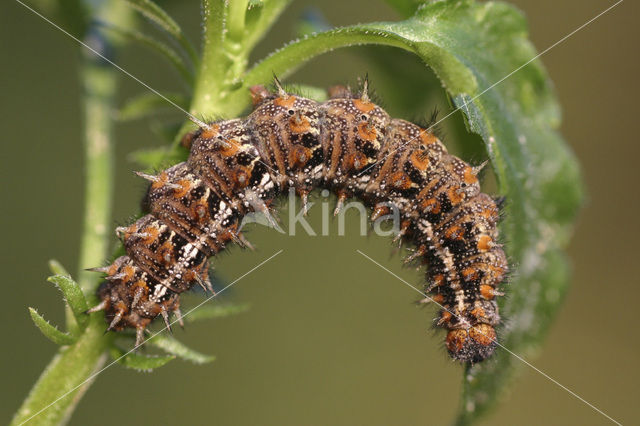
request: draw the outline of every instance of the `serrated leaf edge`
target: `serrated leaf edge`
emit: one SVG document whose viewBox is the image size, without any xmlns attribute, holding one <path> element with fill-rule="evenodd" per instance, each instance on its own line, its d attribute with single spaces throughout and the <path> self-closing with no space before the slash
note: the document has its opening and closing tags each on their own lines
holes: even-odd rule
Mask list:
<svg viewBox="0 0 640 426">
<path fill-rule="evenodd" d="M 39 314 L 35 308 L 29 307 L 28 309 L 32 320 L 36 326 L 42 333 L 46 337 L 55 344 L 63 346 L 66 345 L 70 345 L 76 342 L 76 338 L 69 334 L 60 330 L 55 326 L 48 322 L 43 316 Z"/>
</svg>

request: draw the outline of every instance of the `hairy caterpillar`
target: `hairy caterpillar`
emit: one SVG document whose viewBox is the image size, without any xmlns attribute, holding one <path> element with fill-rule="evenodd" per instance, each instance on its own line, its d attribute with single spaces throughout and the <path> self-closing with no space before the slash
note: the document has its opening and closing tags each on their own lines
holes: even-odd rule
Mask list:
<svg viewBox="0 0 640 426">
<path fill-rule="evenodd" d="M 338 196 L 337 212 L 348 197 L 358 197 L 373 209 L 372 220 L 386 213 L 390 202 L 401 212 L 402 228 L 399 237 L 415 245 L 416 250 L 408 259 L 428 263 L 426 292 L 442 307 L 436 324 L 447 329 L 446 346 L 452 358 L 465 362 L 479 362 L 491 355 L 497 345 L 495 327 L 501 322 L 495 297 L 501 295 L 497 288 L 509 270 L 503 249 L 497 244 L 499 211 L 496 201 L 480 191 L 477 175 L 482 166 L 473 167 L 447 152 L 446 148 L 433 133 L 407 121 L 392 118 L 368 98 L 366 80 L 360 96 L 343 87 L 330 89 L 330 99 L 321 103 L 285 92 L 276 79 L 277 92 L 271 93 L 261 85 L 251 88 L 254 110 L 247 118 L 199 124 L 200 129 L 187 135 L 183 141 L 191 149 L 189 159 L 154 176 L 138 174 L 152 182 L 146 198 L 150 213 L 127 227 L 116 228 L 127 253 L 108 267 L 93 269 L 108 274 L 98 290 L 100 304 L 88 311 L 105 310 L 109 330 L 137 329 L 136 346 L 143 342 L 145 327 L 160 314 L 167 324 L 172 313 L 180 320 L 179 295 L 196 283 L 212 292 L 208 277 L 208 259 L 224 249 L 228 243 L 247 244 L 238 228 L 244 214 L 259 211 L 269 216 L 269 206 L 276 197 L 292 188 L 302 197 L 305 207 L 309 191 L 326 187 Z"/>
</svg>

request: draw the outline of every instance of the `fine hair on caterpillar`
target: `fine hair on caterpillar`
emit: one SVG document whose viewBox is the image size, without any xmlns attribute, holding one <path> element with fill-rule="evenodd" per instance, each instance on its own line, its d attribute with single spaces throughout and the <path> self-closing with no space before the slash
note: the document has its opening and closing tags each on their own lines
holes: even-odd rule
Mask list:
<svg viewBox="0 0 640 426">
<path fill-rule="evenodd" d="M 271 212 L 277 197 L 295 193 L 302 199 L 302 218 L 309 205 L 309 192 L 319 189 L 325 198 L 331 193 L 337 195 L 336 216 L 345 210 L 347 200 L 358 199 L 370 210 L 374 227 L 387 218 L 394 222 L 395 240 L 413 245 L 416 250 L 404 261 L 427 265 L 425 274 L 427 298 L 441 306 L 436 323 L 447 330 L 445 342 L 449 354 L 457 360 L 474 364 L 491 356 L 497 344 L 496 328 L 500 323 L 496 298 L 508 271 L 508 264 L 498 234 L 499 209 L 494 198 L 481 192 L 477 176 L 484 164 L 473 167 L 449 153 L 434 132 L 401 119 L 393 119 L 369 98 L 367 79 L 357 95 L 342 85 L 329 89 L 329 100 L 319 102 L 286 92 L 275 78 L 275 93 L 260 85 L 252 87 L 253 110 L 247 117 L 206 123 L 191 117 L 199 128 L 183 137 L 183 145 L 190 149 L 189 159 L 155 175 L 137 174 L 151 182 L 145 202 L 149 213 L 129 226 L 116 228 L 127 252 L 111 265 L 97 270 L 107 274 L 98 291 L 100 304 L 88 311 L 105 310 L 109 330 L 136 329 L 137 345 L 142 344 L 145 328 L 158 316 L 162 316 L 168 327 L 171 313 L 180 318 L 179 295 L 196 284 L 211 292 L 208 261 L 230 244 L 252 247 L 241 232 L 243 225 L 261 214 L 272 227 L 279 227 Z"/>
</svg>

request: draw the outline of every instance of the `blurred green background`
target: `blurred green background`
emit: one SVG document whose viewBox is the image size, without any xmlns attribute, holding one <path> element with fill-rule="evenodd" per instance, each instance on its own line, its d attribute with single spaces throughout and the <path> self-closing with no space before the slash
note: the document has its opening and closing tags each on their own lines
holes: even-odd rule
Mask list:
<svg viewBox="0 0 640 426">
<path fill-rule="evenodd" d="M 462 369 L 448 358 L 442 348 L 443 334 L 429 331 L 434 311 L 412 306 L 418 294 L 356 253 L 361 250 L 412 283 L 421 282 L 414 270 L 402 269 L 398 254 L 392 256 L 387 238 L 359 237 L 356 215 L 350 215 L 346 237 L 336 237 L 337 222 L 331 222 L 331 236 L 310 237 L 299 231 L 295 239 L 257 226 L 248 236 L 259 249 L 253 253 L 234 249 L 215 262 L 220 280 L 230 282 L 278 250 L 285 252 L 221 295 L 221 302 L 251 303 L 248 313 L 196 324 L 175 334 L 195 349 L 218 356 L 214 363 L 200 367 L 177 360 L 149 375 L 114 366 L 101 374 L 75 412 L 70 424 L 369 424 L 448 424 L 458 407 Z M 569 250 L 574 272 L 572 285 L 565 304 L 533 364 L 622 423 L 640 425 L 637 308 L 640 292 L 637 264 L 639 230 L 638 211 L 636 120 L 639 70 L 637 3 L 628 0 L 542 57 L 555 84 L 564 112 L 562 131 L 583 165 L 589 196 Z M 76 43 L 12 0 L 0 4 L 2 161 L 0 169 L 3 229 L 2 260 L 2 329 L 0 422 L 8 421 L 56 350 L 32 324 L 26 306 L 34 306 L 54 323 L 63 323 L 61 296 L 46 280 L 48 259 L 57 258 L 72 271 L 76 271 L 82 206 L 82 151 Z M 609 424 L 602 416 L 528 367 L 524 368 L 502 404 L 484 424 Z M 336 51 L 313 61 L 289 80 L 325 86 L 355 79 L 368 71 L 381 99 L 403 98 L 380 67 L 380 54 L 398 54 L 374 47 Z M 542 51 L 613 3 L 601 0 L 569 1 L 513 0 L 528 16 L 533 44 Z M 312 5 L 333 25 L 398 18 L 384 3 L 370 0 L 347 1 L 295 2 L 256 51 L 257 59 L 294 36 L 297 20 Z M 151 130 L 147 120 L 117 125 L 117 188 L 113 226 L 136 214 L 145 185 L 130 172 L 137 167 L 126 159 L 133 150 L 164 144 Z M 129 47 L 118 57 L 118 63 L 156 89 L 177 88 L 176 77 L 163 62 L 140 48 Z M 167 7 L 196 42 L 199 34 L 198 1 L 168 2 Z M 433 93 L 405 119 L 424 115 L 437 104 L 446 114 L 448 107 L 440 93 Z M 123 75 L 119 99 L 123 101 L 145 89 Z M 461 137 L 460 117 L 451 117 L 445 129 L 449 146 Z M 315 230 L 321 229 L 321 210 L 316 206 L 309 219 Z M 167 122 L 181 117 L 168 109 Z M 202 299 L 196 295 L 188 299 L 192 305 Z M 424 80 L 433 86 L 428 70 Z"/>
</svg>

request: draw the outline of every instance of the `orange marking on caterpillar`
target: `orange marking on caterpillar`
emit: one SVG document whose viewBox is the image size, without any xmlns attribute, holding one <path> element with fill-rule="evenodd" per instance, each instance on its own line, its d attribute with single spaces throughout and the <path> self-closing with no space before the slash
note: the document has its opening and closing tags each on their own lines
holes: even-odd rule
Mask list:
<svg viewBox="0 0 640 426">
<path fill-rule="evenodd" d="M 190 191 L 191 187 L 191 181 L 187 179 L 182 179 L 177 182 L 177 184 L 181 187 L 180 189 L 176 189 L 174 190 L 173 195 L 176 199 L 180 199 L 184 197 Z"/>
<path fill-rule="evenodd" d="M 152 189 L 156 190 L 161 188 L 166 184 L 168 180 L 168 176 L 166 172 L 167 171 L 163 171 L 151 185 Z"/>
<path fill-rule="evenodd" d="M 236 154 L 240 149 L 240 145 L 237 140 L 232 139 L 230 140 L 226 140 L 220 141 L 217 145 L 218 149 L 222 156 L 226 157 L 230 157 Z"/>
<path fill-rule="evenodd" d="M 495 290 L 493 287 L 489 285 L 483 284 L 484 285 L 480 285 L 480 293 L 483 298 L 487 300 L 493 300 L 496 294 Z"/>
<path fill-rule="evenodd" d="M 159 231 L 155 226 L 146 227 L 143 231 L 144 234 L 147 234 L 147 236 L 142 238 L 142 240 L 145 244 L 149 245 L 153 243 L 158 237 L 159 235 Z"/>
<path fill-rule="evenodd" d="M 445 231 L 445 236 L 447 239 L 454 240 L 462 240 L 463 238 L 464 233 L 463 229 L 459 226 L 458 225 L 454 225 L 449 228 Z"/>
<path fill-rule="evenodd" d="M 423 144 L 428 145 L 436 143 L 438 139 L 434 134 L 425 129 L 424 129 L 420 131 L 420 140 L 421 140 Z"/>
<path fill-rule="evenodd" d="M 478 183 L 478 179 L 474 173 L 473 168 L 469 166 L 467 166 L 464 171 L 464 177 L 463 179 L 466 184 L 471 185 Z"/>
<path fill-rule="evenodd" d="M 124 277 L 123 282 L 128 282 L 132 280 L 135 274 L 135 268 L 129 265 L 128 265 L 123 268 L 122 273 L 126 274 L 125 275 L 125 279 Z"/>
<path fill-rule="evenodd" d="M 473 267 L 467 267 L 460 272 L 462 276 L 465 281 L 470 282 L 477 280 L 479 278 L 479 274 L 477 269 Z"/>
<path fill-rule="evenodd" d="M 220 126 L 216 124 L 212 125 L 211 125 L 207 128 L 203 129 L 200 137 L 203 139 L 211 139 L 217 136 L 219 133 Z"/>
<path fill-rule="evenodd" d="M 435 295 L 431 297 L 433 301 L 439 304 L 442 304 L 445 300 L 445 298 L 443 294 L 435 294 Z"/>
<path fill-rule="evenodd" d="M 311 150 L 301 145 L 296 145 L 291 148 L 290 153 L 290 163 L 291 163 L 298 167 L 302 167 L 308 162 L 311 157 Z"/>
<path fill-rule="evenodd" d="M 427 211 L 430 213 L 435 214 L 439 214 L 441 211 L 441 206 L 439 202 L 434 198 L 430 198 L 421 202 L 421 207 L 423 211 Z"/>
<path fill-rule="evenodd" d="M 311 127 L 309 120 L 298 112 L 292 116 L 289 120 L 289 126 L 292 132 L 298 134 L 304 133 L 308 132 Z"/>
<path fill-rule="evenodd" d="M 371 124 L 367 122 L 360 122 L 357 127 L 359 137 L 363 140 L 368 141 L 372 141 L 376 140 L 377 135 L 377 131 L 375 127 Z"/>
<path fill-rule="evenodd" d="M 474 326 L 469 330 L 469 336 L 474 340 L 484 346 L 491 346 L 495 341 L 496 337 L 496 333 L 494 328 L 488 324 L 482 323 Z"/>
<path fill-rule="evenodd" d="M 360 99 L 353 99 L 352 101 L 355 107 L 360 111 L 366 113 L 370 112 L 375 108 L 375 104 L 372 104 L 374 103 L 368 101 L 364 101 Z"/>
<path fill-rule="evenodd" d="M 415 150 L 410 156 L 410 160 L 413 166 L 417 169 L 421 171 L 426 171 L 428 167 L 430 162 L 428 154 L 426 151 L 419 150 Z"/>
<path fill-rule="evenodd" d="M 491 237 L 485 234 L 479 236 L 477 243 L 477 247 L 479 251 L 487 251 L 491 249 L 494 245 L 494 244 Z"/>
<path fill-rule="evenodd" d="M 402 172 L 396 172 L 391 175 L 390 180 L 391 185 L 398 189 L 407 189 L 411 187 L 412 182 L 407 175 Z"/>
<path fill-rule="evenodd" d="M 448 198 L 452 205 L 454 205 L 454 206 L 459 204 L 463 201 L 465 197 L 464 192 L 460 191 L 460 187 L 453 186 L 452 187 L 448 189 L 447 194 Z"/>
<path fill-rule="evenodd" d="M 274 99 L 273 103 L 277 106 L 285 108 L 292 108 L 297 98 L 293 95 L 289 95 L 285 97 L 279 97 L 275 99 Z"/>
</svg>

